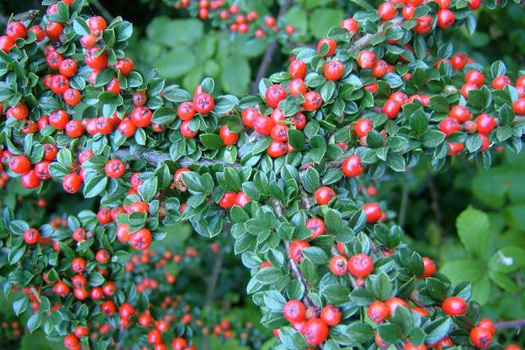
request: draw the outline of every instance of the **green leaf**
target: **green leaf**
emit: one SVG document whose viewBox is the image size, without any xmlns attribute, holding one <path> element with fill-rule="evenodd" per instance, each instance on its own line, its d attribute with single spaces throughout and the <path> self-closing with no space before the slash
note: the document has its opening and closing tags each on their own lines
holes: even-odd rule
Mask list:
<svg viewBox="0 0 525 350">
<path fill-rule="evenodd" d="M 218 149 L 224 147 L 224 144 L 221 137 L 219 135 L 215 134 L 200 134 L 199 138 L 202 144 L 208 149 Z"/>
<path fill-rule="evenodd" d="M 300 151 L 303 150 L 305 143 L 305 135 L 300 131 L 296 129 L 291 129 L 291 128 L 287 130 L 288 137 L 288 141 L 292 147 L 296 150 Z"/>
<path fill-rule="evenodd" d="M 168 125 L 174 122 L 176 118 L 176 112 L 174 109 L 166 107 L 163 107 L 159 108 L 153 113 L 152 120 L 155 123 L 163 125 Z"/>
<path fill-rule="evenodd" d="M 342 10 L 336 9 L 321 8 L 313 11 L 309 17 L 309 25 L 310 31 L 313 36 L 318 39 L 325 37 L 331 28 L 339 25 L 343 19 L 343 14 Z"/>
<path fill-rule="evenodd" d="M 23 298 L 19 299 L 13 303 L 13 309 L 16 315 L 18 316 L 22 313 L 27 309 L 29 297 L 21 297 Z"/>
<path fill-rule="evenodd" d="M 490 236 L 490 225 L 488 216 L 483 212 L 470 206 L 460 214 L 456 221 L 456 226 L 460 240 L 468 251 L 472 254 L 477 256 L 481 256 L 486 253 Z"/>
<path fill-rule="evenodd" d="M 434 95 L 429 98 L 430 104 L 431 109 L 436 112 L 441 113 L 448 113 L 449 111 L 449 104 L 446 98 L 440 95 Z"/>
<path fill-rule="evenodd" d="M 251 69 L 247 59 L 242 56 L 237 54 L 232 55 L 224 58 L 222 62 L 222 71 L 220 79 L 224 91 L 239 96 L 245 95 L 251 81 Z"/>
<path fill-rule="evenodd" d="M 342 226 L 342 219 L 340 213 L 332 209 L 328 209 L 324 215 L 324 219 L 326 226 L 328 230 L 334 233 L 338 233 Z"/>
<path fill-rule="evenodd" d="M 515 246 L 508 246 L 501 249 L 494 253 L 489 262 L 490 269 L 498 272 L 507 273 L 513 272 L 525 266 L 525 249 Z"/>
<path fill-rule="evenodd" d="M 410 125 L 415 134 L 418 136 L 422 135 L 428 128 L 429 123 L 427 115 L 425 114 L 421 108 L 417 110 L 410 116 L 409 122 L 410 120 Z"/>
<path fill-rule="evenodd" d="M 27 329 L 28 329 L 30 333 L 32 333 L 37 329 L 40 327 L 41 322 L 41 318 L 39 313 L 35 313 L 37 314 L 34 314 L 28 319 L 27 324 Z"/>
<path fill-rule="evenodd" d="M 88 180 L 86 179 L 87 182 L 85 183 L 83 192 L 85 198 L 92 198 L 104 192 L 107 186 L 108 181 L 108 177 L 104 175 L 97 175 Z"/>
<path fill-rule="evenodd" d="M 312 167 L 308 167 L 304 174 L 303 181 L 302 185 L 305 190 L 310 193 L 314 193 L 316 189 L 320 187 L 319 175 L 316 169 Z"/>
<path fill-rule="evenodd" d="M 316 135 L 311 138 L 310 142 L 311 148 L 310 154 L 312 158 L 315 163 L 320 163 L 323 159 L 326 152 L 326 148 L 327 148 L 325 140 L 321 135 Z"/>
<path fill-rule="evenodd" d="M 440 317 L 427 324 L 424 328 L 424 330 L 427 335 L 425 339 L 425 342 L 430 344 L 435 343 L 441 339 L 445 336 L 451 331 L 453 324 L 452 319 L 448 317 Z"/>
<path fill-rule="evenodd" d="M 391 282 L 388 276 L 383 272 L 379 273 L 381 274 L 375 275 L 370 275 L 366 282 L 367 288 L 376 296 L 377 300 L 386 300 L 392 296 L 393 287 Z"/>
</svg>

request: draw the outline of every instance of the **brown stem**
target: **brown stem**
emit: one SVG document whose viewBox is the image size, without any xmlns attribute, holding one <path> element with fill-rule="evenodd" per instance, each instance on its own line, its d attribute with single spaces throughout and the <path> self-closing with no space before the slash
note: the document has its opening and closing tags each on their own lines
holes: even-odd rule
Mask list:
<svg viewBox="0 0 525 350">
<path fill-rule="evenodd" d="M 366 34 L 356 41 L 354 43 L 350 48 L 349 51 L 353 53 L 354 52 L 358 52 L 364 49 L 369 46 L 372 41 L 373 40 L 381 36 L 385 35 L 386 31 L 390 28 L 383 25 L 378 28 L 378 29 L 377 33 L 371 34 Z M 400 23 L 404 20 L 400 17 L 391 20 L 390 23 L 394 24 L 396 23 Z"/>
<path fill-rule="evenodd" d="M 303 298 L 303 302 L 307 308 L 315 307 L 314 303 L 312 301 L 308 296 L 309 291 L 309 287 L 308 284 L 304 278 L 297 263 L 292 259 L 290 257 L 289 261 L 291 268 L 292 271 L 296 279 L 297 280 L 304 286 L 305 290 L 305 294 Z M 286 249 L 289 253 L 290 246 L 290 242 L 285 242 Z"/>
<path fill-rule="evenodd" d="M 495 325 L 496 329 L 501 329 L 520 328 L 525 328 L 525 319 L 521 319 L 523 320 L 518 320 L 501 322 L 497 322 Z"/>
<path fill-rule="evenodd" d="M 305 294 L 303 298 L 303 301 L 306 307 L 310 308 L 315 306 L 311 299 L 308 297 L 309 289 L 308 283 L 306 282 L 296 261 L 294 261 L 290 256 L 289 262 L 292 272 L 297 280 L 304 286 L 305 290 Z M 276 199 L 272 198 L 271 201 L 276 214 L 279 217 L 283 216 L 284 210 L 280 202 Z M 290 242 L 285 242 L 286 251 L 289 253 L 290 249 Z"/>
<path fill-rule="evenodd" d="M 260 80 L 265 77 L 270 66 L 272 62 L 273 56 L 278 47 L 278 43 L 276 39 L 269 44 L 269 45 L 265 54 L 263 58 L 255 79 L 252 85 L 252 89 L 251 90 L 252 94 L 257 94 Z M 283 4 L 280 9 L 276 22 L 278 23 L 279 21 L 284 15 L 293 2 L 293 0 L 285 0 Z"/>
<path fill-rule="evenodd" d="M 419 299 L 419 293 L 418 289 L 414 289 L 409 298 L 416 306 L 423 309 L 429 313 L 429 315 L 432 310 L 432 309 L 423 305 Z"/>
<path fill-rule="evenodd" d="M 206 298 L 205 307 L 212 305 L 214 298 L 217 285 L 220 275 L 224 258 L 224 253 L 222 249 L 219 249 L 215 261 L 213 268 L 212 273 L 208 282 Z"/>
</svg>

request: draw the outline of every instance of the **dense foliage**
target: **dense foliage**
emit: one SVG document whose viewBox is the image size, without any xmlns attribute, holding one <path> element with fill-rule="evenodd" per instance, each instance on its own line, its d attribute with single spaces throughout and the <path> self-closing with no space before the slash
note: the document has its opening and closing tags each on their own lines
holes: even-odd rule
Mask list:
<svg viewBox="0 0 525 350">
<path fill-rule="evenodd" d="M 440 349 L 449 345 L 495 349 L 524 337 L 511 330 L 496 338 L 496 328 L 520 329 L 523 321 L 494 323 L 487 315 L 510 320 L 523 317 L 523 200 L 519 157 L 497 155 L 504 147 L 517 154 L 521 149 L 525 103 L 525 77 L 497 61 L 486 67 L 465 53 L 454 50 L 450 33 L 465 33 L 480 41 L 475 18 L 482 1 L 390 1 L 377 6 L 357 0 L 352 4 L 284 1 L 273 16 L 265 15 L 273 2 L 253 8 L 217 1 L 181 1 L 173 4 L 192 18 L 157 17 L 147 25 L 144 39 L 133 37 L 132 25 L 118 17 L 110 21 L 91 13 L 87 0 L 44 0 L 44 17 L 34 10 L 10 21 L 0 41 L 0 99 L 5 117 L 0 128 L 3 219 L 0 223 L 0 282 L 13 312 L 2 314 L 1 345 L 16 346 L 25 329 L 14 316 L 22 316 L 30 334 L 40 328 L 49 340 L 62 342 L 67 349 L 191 349 L 229 346 L 233 348 L 318 349 L 369 348 Z M 438 190 L 428 170 L 452 172 L 457 189 L 470 188 L 478 209 L 468 206 L 455 222 L 462 249 L 442 236 L 453 226 L 441 211 L 438 197 L 452 193 Z M 403 239 L 402 226 L 408 223 L 413 237 L 430 234 L 436 246 L 443 243 L 441 272 L 427 255 L 437 254 L 433 248 Z M 422 185 L 429 188 L 436 223 L 426 223 L 426 198 L 420 206 L 413 191 Z M 285 70 L 265 76 L 277 47 L 291 55 Z M 252 88 L 252 60 L 263 61 Z M 497 167 L 476 174 L 471 164 L 486 170 L 495 162 Z M 507 3 L 484 2 L 489 10 Z M 399 214 L 386 207 L 400 201 Z M 255 323 L 272 330 L 277 340 L 269 340 L 269 333 Z M 246 289 L 255 306 L 238 291 Z M 484 313 L 479 304 L 486 304 L 492 314 Z M 131 41 L 132 61 L 125 51 Z M 500 297 L 510 293 L 522 299 Z"/>
</svg>

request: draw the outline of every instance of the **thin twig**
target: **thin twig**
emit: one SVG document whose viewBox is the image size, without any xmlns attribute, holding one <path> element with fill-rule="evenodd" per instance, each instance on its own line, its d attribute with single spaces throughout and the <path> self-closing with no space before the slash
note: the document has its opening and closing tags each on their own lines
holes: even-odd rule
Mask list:
<svg viewBox="0 0 525 350">
<path fill-rule="evenodd" d="M 303 301 L 306 307 L 310 308 L 315 306 L 311 299 L 310 299 L 308 295 L 309 291 L 309 287 L 308 284 L 304 278 L 297 263 L 292 259 L 290 257 L 289 261 L 291 268 L 292 271 L 297 281 L 298 281 L 304 286 L 305 290 L 305 294 L 303 298 Z M 285 245 L 288 252 L 289 252 L 290 248 L 290 243 L 285 241 Z"/>
<path fill-rule="evenodd" d="M 215 261 L 213 268 L 212 273 L 208 282 L 206 298 L 205 307 L 211 306 L 213 302 L 218 281 L 222 270 L 222 266 L 224 258 L 224 253 L 222 249 L 219 249 Z"/>
<path fill-rule="evenodd" d="M 278 48 L 278 43 L 276 39 L 270 43 L 264 56 L 262 60 L 255 79 L 252 85 L 252 89 L 251 90 L 252 94 L 257 94 L 258 90 L 259 83 L 262 78 L 265 77 L 272 61 L 275 52 Z M 286 12 L 293 2 L 292 0 L 285 0 L 283 4 L 280 9 L 276 22 L 278 23 L 280 19 L 284 16 Z"/>
<path fill-rule="evenodd" d="M 297 281 L 298 281 L 304 286 L 305 290 L 305 294 L 303 298 L 303 301 L 306 307 L 310 308 L 311 307 L 316 307 L 312 301 L 308 296 L 309 288 L 308 284 L 304 278 L 296 261 L 294 261 L 290 256 L 289 263 L 292 271 Z M 277 199 L 272 198 L 271 201 L 276 214 L 279 217 L 283 216 L 284 210 L 281 204 Z M 290 248 L 290 242 L 285 242 L 286 251 L 287 251 L 289 255 Z"/>
<path fill-rule="evenodd" d="M 99 1 L 100 0 L 90 0 L 91 4 L 95 7 L 106 20 L 110 22 L 113 21 L 114 17 Z"/>
<path fill-rule="evenodd" d="M 499 322 L 495 323 L 496 330 L 497 329 L 501 329 L 520 328 L 525 328 L 525 319 L 521 319 L 523 320 L 506 321 L 504 322 Z"/>
</svg>

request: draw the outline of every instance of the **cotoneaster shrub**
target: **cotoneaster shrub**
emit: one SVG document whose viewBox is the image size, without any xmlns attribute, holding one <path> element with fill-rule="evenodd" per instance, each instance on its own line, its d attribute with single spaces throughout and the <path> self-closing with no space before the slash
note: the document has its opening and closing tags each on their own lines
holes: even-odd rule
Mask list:
<svg viewBox="0 0 525 350">
<path fill-rule="evenodd" d="M 455 53 L 447 35 L 464 25 L 471 34 L 476 29 L 472 12 L 481 7 L 481 1 L 396 1 L 383 3 L 377 10 L 359 1 L 364 10 L 354 13 L 313 47 L 295 47 L 287 72 L 277 72 L 261 80 L 257 96 L 216 95 L 214 80 L 206 79 L 191 93 L 175 85 L 168 85 L 153 72 L 138 72 L 124 50 L 132 32 L 131 24 L 117 18 L 109 24 L 101 17 L 84 14 L 87 0 L 46 1 L 44 17 L 32 12 L 21 21 L 11 21 L 0 41 L 0 98 L 5 116 L 0 133 L 3 187 L 19 182 L 32 193 L 52 188 L 98 204 L 100 209 L 51 219 L 47 214 L 34 208 L 47 206 L 40 201 L 4 207 L 0 233 L 2 252 L 0 265 L 4 295 L 22 295 L 12 304 L 15 314 L 31 313 L 26 325 L 30 332 L 41 327 L 50 339 L 61 339 L 67 349 L 155 348 L 195 349 L 191 316 L 178 298 L 156 302 L 156 292 L 168 294 L 175 275 L 161 268 L 178 255 L 150 250 L 151 243 L 166 238 L 166 228 L 185 220 L 203 237 L 225 234 L 235 238 L 233 248 L 253 276 L 246 287 L 262 314 L 261 324 L 273 329 L 280 342 L 275 349 L 388 348 L 421 349 L 454 346 L 484 348 L 501 346 L 495 340 L 496 325 L 482 316 L 480 306 L 471 300 L 470 283 L 452 284 L 428 257 L 423 257 L 401 242 L 402 229 L 389 220 L 385 210 L 363 191 L 362 177 L 377 179 L 390 172 L 404 172 L 427 156 L 435 170 L 445 170 L 453 156 L 464 156 L 486 170 L 491 164 L 490 148 L 503 146 L 520 152 L 525 108 L 525 77 L 507 70 L 500 61 L 487 70 L 463 53 Z M 157 276 L 138 283 L 134 273 Z M 228 331 L 232 325 L 219 323 L 219 332 Z M 143 251 L 141 257 L 130 258 L 133 250 Z"/>
</svg>

